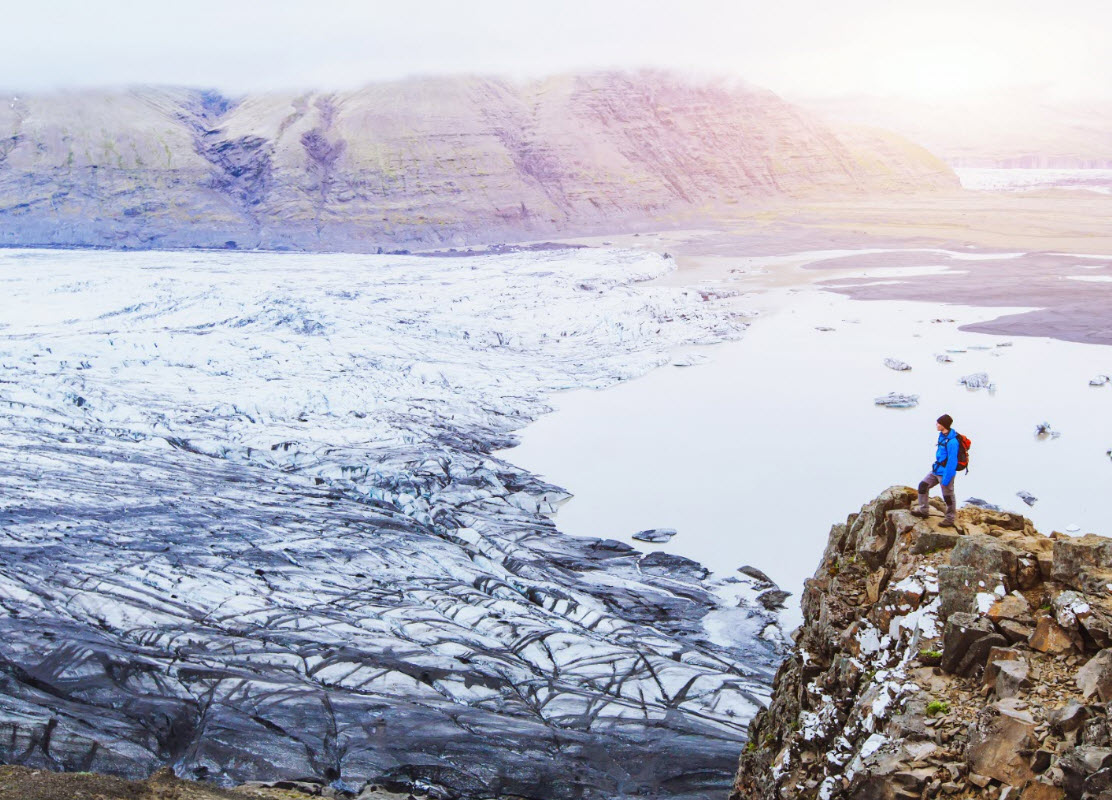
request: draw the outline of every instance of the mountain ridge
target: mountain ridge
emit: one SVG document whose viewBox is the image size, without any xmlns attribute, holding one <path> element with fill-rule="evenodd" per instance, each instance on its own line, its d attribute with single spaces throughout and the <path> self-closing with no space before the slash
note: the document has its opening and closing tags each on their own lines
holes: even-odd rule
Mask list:
<svg viewBox="0 0 1112 800">
<path fill-rule="evenodd" d="M 0 244 L 12 246 L 203 247 L 369 251 L 395 244 L 460 244 L 533 238 L 537 234 L 578 233 L 727 213 L 731 207 L 781 197 L 948 189 L 958 187 L 952 171 L 926 151 L 893 134 L 831 126 L 768 91 L 736 82 L 692 81 L 660 72 L 608 72 L 518 82 L 477 77 L 407 79 L 340 92 L 268 92 L 231 98 L 212 91 L 170 87 L 64 91 L 11 98 L 0 106 L 0 163 Z"/>
</svg>

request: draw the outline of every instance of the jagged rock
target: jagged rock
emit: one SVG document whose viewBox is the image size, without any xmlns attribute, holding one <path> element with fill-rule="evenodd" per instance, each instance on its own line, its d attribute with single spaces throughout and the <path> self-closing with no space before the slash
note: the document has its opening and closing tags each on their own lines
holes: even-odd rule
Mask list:
<svg viewBox="0 0 1112 800">
<path fill-rule="evenodd" d="M 1032 687 L 1029 678 L 1029 668 L 1026 661 L 1006 661 L 999 664 L 993 686 L 997 696 L 1001 698 L 1010 698 L 1017 697 L 1022 691 Z"/>
<path fill-rule="evenodd" d="M 911 555 L 920 555 L 953 548 L 956 544 L 960 534 L 938 530 L 922 525 L 916 536 L 915 541 L 910 550 Z"/>
<path fill-rule="evenodd" d="M 762 606 L 770 611 L 774 611 L 784 608 L 785 602 L 792 594 L 784 590 L 772 589 L 758 595 L 757 600 Z"/>
<path fill-rule="evenodd" d="M 883 508 L 885 513 L 859 515 L 848 533 L 856 545 L 856 553 L 864 562 L 869 569 L 876 569 L 884 562 L 895 540 L 895 529 L 888 517 L 886 512 L 898 508 L 906 509 L 909 500 L 907 490 L 894 488 L 885 491 L 878 499 L 877 504 L 878 511 Z"/>
<path fill-rule="evenodd" d="M 1035 629 L 1028 641 L 1029 646 L 1033 649 L 1044 653 L 1061 654 L 1073 650 L 1073 640 L 1067 631 L 1057 624 L 1053 618 L 1047 615 L 1042 615 L 1037 619 Z"/>
<path fill-rule="evenodd" d="M 998 573 L 984 573 L 971 566 L 963 565 L 959 566 L 943 565 L 938 568 L 939 600 L 939 620 L 944 622 L 954 613 L 975 611 L 978 594 L 992 593 L 996 586 L 1004 585 L 1004 576 Z"/>
<path fill-rule="evenodd" d="M 632 539 L 653 543 L 665 543 L 671 540 L 677 533 L 676 529 L 666 528 L 659 528 L 640 531 L 632 535 Z"/>
<path fill-rule="evenodd" d="M 1038 749 L 1032 756 L 1030 762 L 1030 766 L 1033 772 L 1040 774 L 1046 771 L 1050 766 L 1055 754 L 1051 751 L 1043 749 Z"/>
<path fill-rule="evenodd" d="M 1064 735 L 1079 729 L 1088 717 L 1089 713 L 1088 708 L 1076 700 L 1070 700 L 1066 705 L 1056 709 L 1050 713 L 1048 720 L 1053 731 L 1059 735 Z"/>
<path fill-rule="evenodd" d="M 1024 596 L 1018 592 L 1013 592 L 991 604 L 985 615 L 993 622 L 998 624 L 1005 619 L 1028 625 L 1035 624 L 1030 604 Z"/>
<path fill-rule="evenodd" d="M 992 686 L 995 681 L 998 670 L 1003 663 L 1009 661 L 1026 661 L 1025 657 L 1023 653 L 1015 648 L 1005 647 L 994 647 L 990 651 L 986 661 L 985 668 L 982 679 L 985 686 Z"/>
<path fill-rule="evenodd" d="M 1067 701 L 1079 694 L 1074 680 L 1083 661 L 1080 646 L 1093 647 L 1087 624 L 1097 629 L 1112 601 L 1102 587 L 1095 595 L 1085 585 L 1052 579 L 1053 551 L 1062 535 L 1043 537 L 1023 516 L 965 506 L 957 513 L 962 529 L 952 547 L 922 547 L 932 522 L 905 519 L 911 496 L 891 490 L 832 528 L 816 577 L 809 581 L 803 597 L 803 624 L 794 636 L 795 652 L 778 673 L 769 709 L 757 714 L 750 728 L 750 740 L 776 742 L 771 754 L 742 754 L 733 800 L 848 800 L 857 796 L 1062 799 L 1067 772 L 1058 763 L 1080 745 L 1091 751 L 1065 765 L 1087 800 L 1102 796 L 1107 765 L 1090 749 L 1112 748 L 1112 702 L 1085 706 Z M 984 709 L 984 698 L 994 696 L 995 702 Z"/>
<path fill-rule="evenodd" d="M 1007 619 L 1003 619 L 996 623 L 998 628 L 1011 644 L 1022 642 L 1026 643 L 1034 633 L 1034 626 Z"/>
<path fill-rule="evenodd" d="M 1019 800 L 1063 800 L 1064 794 L 1063 790 L 1051 783 L 1038 779 L 1028 783 L 1023 789 L 1019 796 Z"/>
<path fill-rule="evenodd" d="M 980 575 L 1003 575 L 1005 589 L 1009 591 L 1016 586 L 1017 568 L 1021 552 L 993 537 L 978 533 L 960 537 L 954 548 L 950 561 L 951 566 L 967 566 L 973 568 Z M 991 592 L 994 587 L 989 586 L 987 590 Z"/>
<path fill-rule="evenodd" d="M 869 573 L 866 579 L 866 600 L 870 603 L 876 603 L 879 599 L 882 591 L 888 579 L 888 572 L 883 568 L 879 568 Z"/>
<path fill-rule="evenodd" d="M 1088 698 L 1096 694 L 1102 702 L 1112 702 L 1112 649 L 1105 649 L 1096 654 L 1077 671 L 1075 680 L 1084 697 Z"/>
<path fill-rule="evenodd" d="M 984 666 L 992 647 L 1007 647 L 1007 640 L 997 632 L 987 619 L 968 613 L 958 612 L 950 615 L 946 623 L 943 636 L 943 654 L 941 666 L 944 671 L 964 676 L 968 676 Z"/>
<path fill-rule="evenodd" d="M 764 572 L 752 566 L 747 565 L 737 568 L 737 571 L 751 578 L 759 584 L 765 584 L 770 587 L 776 585 L 774 581 Z"/>
<path fill-rule="evenodd" d="M 1062 770 L 1063 776 L 1062 786 L 1067 798 L 1084 798 L 1084 800 L 1102 800 L 1102 794 L 1092 795 L 1088 792 L 1090 778 L 1112 766 L 1112 749 L 1108 748 L 1083 745 L 1073 749 L 1058 760 L 1057 766 Z M 1103 782 L 1102 778 L 1095 783 Z"/>
<path fill-rule="evenodd" d="M 1037 740 L 1035 734 L 1036 724 L 1030 714 L 1018 709 L 1013 701 L 1002 700 L 991 705 L 978 716 L 976 724 L 970 733 L 967 755 L 971 770 L 1013 786 L 1020 786 L 1035 777 L 1028 763 L 1029 754 L 1036 748 Z"/>
<path fill-rule="evenodd" d="M 1075 586 L 1079 576 L 1090 569 L 1105 570 L 1112 570 L 1112 540 L 1092 534 L 1087 534 L 1081 537 L 1066 537 L 1055 539 L 1053 549 L 1053 578 L 1068 585 Z"/>
</svg>

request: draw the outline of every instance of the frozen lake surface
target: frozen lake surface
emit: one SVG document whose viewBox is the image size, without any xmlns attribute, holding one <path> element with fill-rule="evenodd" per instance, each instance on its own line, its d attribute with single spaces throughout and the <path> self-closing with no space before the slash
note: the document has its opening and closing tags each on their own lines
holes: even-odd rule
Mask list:
<svg viewBox="0 0 1112 800">
<path fill-rule="evenodd" d="M 707 360 L 694 366 L 665 368 L 605 390 L 568 392 L 556 398 L 557 411 L 531 424 L 507 457 L 570 491 L 574 497 L 560 508 L 555 521 L 564 532 L 629 540 L 632 533 L 647 528 L 676 528 L 679 534 L 657 548 L 691 557 L 725 574 L 744 564 L 758 566 L 797 598 L 804 579 L 813 573 L 831 525 L 891 484 L 916 485 L 933 462 L 936 417 L 950 412 L 956 429 L 972 438 L 971 470 L 957 478 L 958 501 L 977 497 L 1030 516 L 1045 534 L 1054 529 L 1112 534 L 1112 459 L 1112 386 L 1090 387 L 1089 380 L 1112 369 L 1112 348 L 1037 338 L 1004 338 L 958 331 L 959 325 L 1010 311 L 915 303 L 855 301 L 814 288 L 777 290 L 745 299 L 764 310 L 741 341 L 695 350 Z M 873 399 L 891 392 L 919 394 L 919 407 L 898 411 L 876 406 Z M 965 389 L 960 377 L 986 372 L 996 391 Z M 901 270 L 877 270 L 859 275 L 862 281 L 896 279 Z M 1062 435 L 1054 440 L 1035 437 L 1036 425 L 1046 420 Z M 913 369 L 900 373 L 883 365 L 885 357 L 906 361 Z M 1015 493 L 1031 492 L 1039 501 L 1029 509 Z"/>
</svg>

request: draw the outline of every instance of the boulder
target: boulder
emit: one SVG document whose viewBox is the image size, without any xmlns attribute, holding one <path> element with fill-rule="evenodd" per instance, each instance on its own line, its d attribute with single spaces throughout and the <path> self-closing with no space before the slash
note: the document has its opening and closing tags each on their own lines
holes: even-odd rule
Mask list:
<svg viewBox="0 0 1112 800">
<path fill-rule="evenodd" d="M 1009 594 L 992 604 L 985 615 L 993 622 L 998 623 L 1004 620 L 1010 620 L 1026 624 L 1034 624 L 1030 604 L 1025 597 L 1017 592 Z"/>
<path fill-rule="evenodd" d="M 911 555 L 920 555 L 942 550 L 952 549 L 958 541 L 960 534 L 944 531 L 936 530 L 924 524 L 916 531 L 916 535 L 910 550 Z"/>
<path fill-rule="evenodd" d="M 1090 645 L 1094 645 L 1097 650 L 1112 647 L 1112 620 L 1102 611 L 1092 609 L 1088 615 L 1079 616 L 1079 621 L 1082 631 L 1088 638 Z"/>
<path fill-rule="evenodd" d="M 1057 623 L 1064 629 L 1072 631 L 1079 630 L 1081 620 L 1089 617 L 1093 613 L 1090 605 L 1078 591 L 1068 590 L 1060 593 L 1054 597 L 1051 606 Z"/>
<path fill-rule="evenodd" d="M 1004 619 L 997 623 L 997 627 L 1010 643 L 1015 644 L 1019 642 L 1027 642 L 1034 633 L 1034 626 L 1007 619 Z"/>
<path fill-rule="evenodd" d="M 1028 783 L 1019 796 L 1019 800 L 1063 800 L 1064 796 L 1063 790 L 1052 783 L 1040 779 Z"/>
<path fill-rule="evenodd" d="M 941 565 L 938 569 L 939 597 L 939 608 L 938 615 L 940 622 L 944 622 L 955 612 L 971 613 L 974 609 L 977 593 L 990 592 L 1004 580 L 1000 574 L 985 574 L 970 566 Z"/>
<path fill-rule="evenodd" d="M 874 570 L 883 565 L 894 542 L 895 536 L 895 531 L 885 516 L 877 515 L 861 515 L 854 527 L 854 531 L 856 543 L 856 552 L 870 570 Z"/>
<path fill-rule="evenodd" d="M 778 589 L 770 589 L 757 596 L 757 600 L 766 610 L 773 611 L 784 608 L 786 599 L 791 596 L 790 592 Z"/>
<path fill-rule="evenodd" d="M 950 615 L 946 623 L 943 636 L 944 644 L 941 668 L 947 672 L 969 677 L 984 665 L 992 648 L 996 647 L 1005 648 L 1008 641 L 995 630 L 989 620 L 973 614 L 959 612 Z"/>
<path fill-rule="evenodd" d="M 1041 652 L 1055 655 L 1068 652 L 1074 648 L 1072 637 L 1053 618 L 1047 615 L 1043 615 L 1038 618 L 1034 631 L 1028 641 L 1030 647 Z"/>
<path fill-rule="evenodd" d="M 775 582 L 765 573 L 755 567 L 748 565 L 737 568 L 737 571 L 749 577 L 758 583 L 765 584 L 769 587 L 776 586 Z"/>
<path fill-rule="evenodd" d="M 1072 798 L 1088 797 L 1086 784 L 1090 777 L 1112 766 L 1112 749 L 1083 745 L 1072 749 L 1058 760 L 1057 766 L 1061 769 L 1063 775 L 1062 786 L 1067 797 Z"/>
<path fill-rule="evenodd" d="M 1112 649 L 1104 649 L 1094 656 L 1076 672 L 1075 681 L 1085 698 L 1089 698 L 1096 694 L 1102 702 L 1112 701 Z"/>
<path fill-rule="evenodd" d="M 984 685 L 989 686 L 994 685 L 997 673 L 1000 667 L 1004 662 L 1015 661 L 1022 661 L 1026 663 L 1026 658 L 1020 650 L 1008 647 L 993 647 L 989 652 L 986 659 L 983 680 Z"/>
<path fill-rule="evenodd" d="M 1078 576 L 1088 568 L 1095 568 L 1099 570 L 1112 570 L 1112 539 L 1092 534 L 1087 534 L 1081 537 L 1063 537 L 1055 540 L 1053 550 L 1053 567 L 1052 578 L 1073 587 Z"/>
<path fill-rule="evenodd" d="M 1076 700 L 1070 700 L 1067 704 L 1050 712 L 1048 719 L 1052 731 L 1056 734 L 1062 736 L 1081 728 L 1089 714 L 1088 708 Z"/>
<path fill-rule="evenodd" d="M 1035 735 L 1036 723 L 1030 715 L 1020 710 L 1014 702 L 999 701 L 981 712 L 969 735 L 969 744 L 966 752 L 967 760 L 972 771 L 1012 786 L 1020 786 L 1035 777 L 1029 765 L 1028 758 L 1037 747 L 1037 739 Z"/>
<path fill-rule="evenodd" d="M 1031 687 L 1031 682 L 1028 677 L 1029 669 L 1026 661 L 1007 661 L 1000 664 L 994 682 L 994 690 L 999 698 L 1015 698 L 1023 691 Z"/>
<path fill-rule="evenodd" d="M 1005 588 L 1010 591 L 1015 588 L 1018 562 L 1022 552 L 990 536 L 978 533 L 960 537 L 953 550 L 950 561 L 951 566 L 969 566 L 982 575 L 1003 574 Z"/>
</svg>

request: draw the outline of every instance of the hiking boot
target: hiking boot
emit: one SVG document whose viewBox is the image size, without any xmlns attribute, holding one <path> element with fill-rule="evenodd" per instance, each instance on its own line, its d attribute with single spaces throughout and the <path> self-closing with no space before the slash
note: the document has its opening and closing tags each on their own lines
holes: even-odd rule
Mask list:
<svg viewBox="0 0 1112 800">
<path fill-rule="evenodd" d="M 929 515 L 929 509 L 922 507 L 912 507 L 910 511 L 911 514 L 919 518 L 927 518 Z"/>
<path fill-rule="evenodd" d="M 939 527 L 948 528 L 957 528 L 954 520 L 949 517 L 945 518 L 939 523 Z"/>
</svg>

